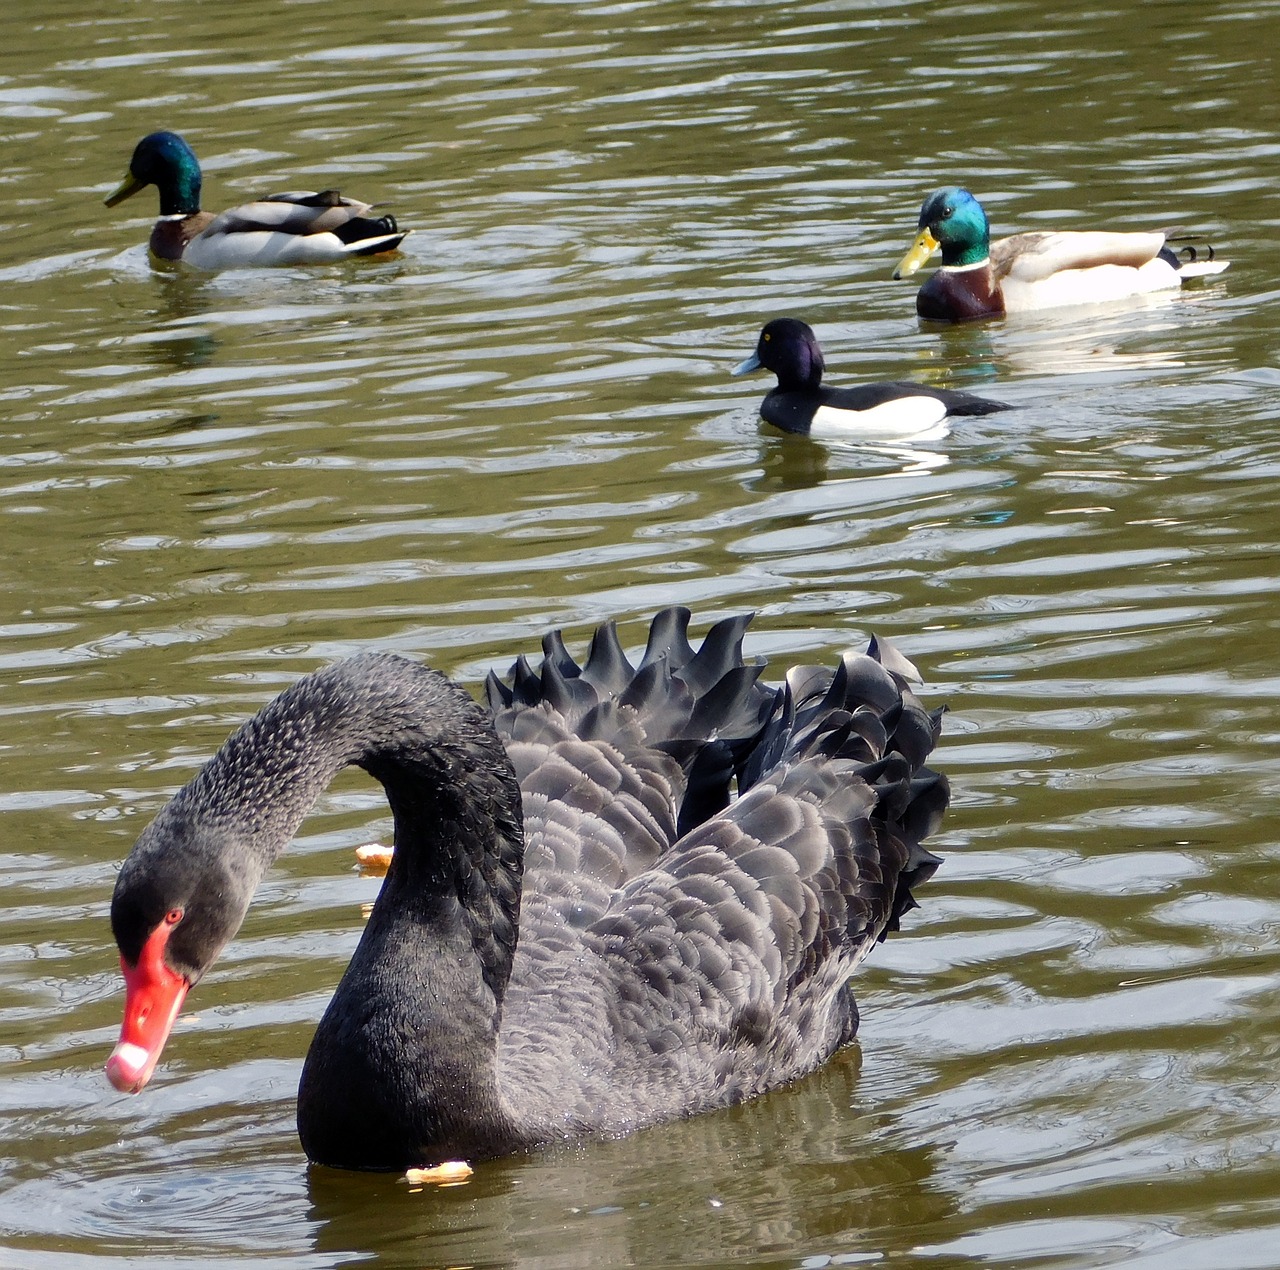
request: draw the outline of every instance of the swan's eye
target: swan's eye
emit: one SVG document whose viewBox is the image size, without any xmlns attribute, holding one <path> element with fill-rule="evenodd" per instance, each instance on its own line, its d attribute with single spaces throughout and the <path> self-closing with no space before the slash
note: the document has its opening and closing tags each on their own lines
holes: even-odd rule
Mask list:
<svg viewBox="0 0 1280 1270">
<path fill-rule="evenodd" d="M 183 908 L 178 907 L 169 911 L 164 918 L 165 923 L 170 926 L 176 925 L 182 919 L 184 912 Z"/>
</svg>

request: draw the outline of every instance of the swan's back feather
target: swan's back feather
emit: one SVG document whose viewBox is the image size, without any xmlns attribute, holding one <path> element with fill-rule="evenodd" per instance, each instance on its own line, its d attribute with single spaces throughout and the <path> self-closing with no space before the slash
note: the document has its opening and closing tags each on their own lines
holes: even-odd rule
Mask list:
<svg viewBox="0 0 1280 1270">
<path fill-rule="evenodd" d="M 612 1001 L 606 1028 L 624 1041 L 618 1061 L 630 1096 L 604 1111 L 606 1129 L 618 1127 L 624 1116 L 641 1122 L 669 1112 L 670 1089 L 681 1089 L 686 1109 L 741 1100 L 810 1070 L 853 1034 L 857 1015 L 844 983 L 879 935 L 896 880 L 880 861 L 883 850 L 867 818 L 876 796 L 837 764 L 812 761 L 779 769 L 720 816 L 697 828 L 657 865 L 630 882 L 586 935 L 607 969 Z"/>
<path fill-rule="evenodd" d="M 635 672 L 629 661 L 618 638 L 615 623 L 611 620 L 599 626 L 593 637 L 582 673 L 583 679 L 604 694 L 620 693 Z"/>
<path fill-rule="evenodd" d="M 536 669 L 523 656 L 511 667 L 508 684 L 490 674 L 485 693 L 523 789 L 526 833 L 524 930 L 558 923 L 580 928 L 603 913 L 614 889 L 656 862 L 686 828 L 727 805 L 740 751 L 757 735 L 773 702 L 773 693 L 757 685 L 763 666 L 743 666 L 740 655 L 744 619 L 721 622 L 696 655 L 687 642 L 688 610 L 665 610 L 654 620 L 645 657 L 634 668 L 623 651 L 611 621 L 598 629 L 583 667 L 574 662 L 557 633 L 544 641 L 544 661 Z"/>
<path fill-rule="evenodd" d="M 678 669 L 689 663 L 695 655 L 687 640 L 687 626 L 692 613 L 685 607 L 670 607 L 656 614 L 651 626 L 645 652 L 640 662 L 640 669 L 663 660 L 673 669 Z"/>
<path fill-rule="evenodd" d="M 499 1043 L 505 1083 L 546 1136 L 589 1130 L 622 1131 L 659 1118 L 740 1100 L 809 1071 L 855 1034 L 858 1014 L 846 981 L 861 960 L 915 902 L 911 892 L 939 863 L 920 843 L 937 825 L 949 799 L 947 781 L 923 765 L 940 731 L 941 712 L 927 713 L 906 685 L 916 668 L 885 641 L 873 641 L 868 654 L 846 654 L 833 668 L 797 667 L 776 687 L 760 683 L 763 666 L 741 660 L 745 617 L 717 624 L 695 652 L 687 640 L 688 612 L 677 609 L 658 614 L 637 667 L 627 659 L 611 622 L 598 630 L 581 669 L 556 635 L 545 642 L 541 667 L 517 660 L 506 683 L 491 676 L 486 693 L 523 790 L 526 833 L 525 880 L 521 928 Z M 553 1002 L 556 1016 L 571 1019 L 572 1073 L 544 1027 Z"/>
</svg>

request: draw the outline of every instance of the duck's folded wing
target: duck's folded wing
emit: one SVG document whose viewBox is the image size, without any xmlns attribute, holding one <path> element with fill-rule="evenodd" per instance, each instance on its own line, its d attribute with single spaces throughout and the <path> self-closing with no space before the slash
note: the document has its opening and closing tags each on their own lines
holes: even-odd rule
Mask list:
<svg viewBox="0 0 1280 1270">
<path fill-rule="evenodd" d="M 229 209 L 217 215 L 205 232 L 210 235 L 267 231 L 298 235 L 333 232 L 370 210 L 370 205 L 342 197 L 335 191 L 326 191 L 316 194 L 301 192 L 280 194 Z"/>
<path fill-rule="evenodd" d="M 317 207 L 346 207 L 352 216 L 362 215 L 373 209 L 373 204 L 342 195 L 339 190 L 331 188 L 321 191 L 280 191 L 267 195 L 263 201 L 291 203 L 304 206 Z"/>
<path fill-rule="evenodd" d="M 1018 234 L 992 243 L 989 255 L 997 280 L 1009 277 L 1024 283 L 1037 282 L 1063 270 L 1085 269 L 1107 264 L 1123 265 L 1138 268 L 1157 256 L 1164 245 L 1165 237 L 1161 232 L 1066 231 L 1062 232 Z"/>
</svg>

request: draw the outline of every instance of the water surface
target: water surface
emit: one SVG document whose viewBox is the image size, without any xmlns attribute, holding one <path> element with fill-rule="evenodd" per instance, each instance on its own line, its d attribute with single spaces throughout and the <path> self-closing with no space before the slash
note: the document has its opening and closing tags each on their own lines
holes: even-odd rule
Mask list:
<svg viewBox="0 0 1280 1270">
<path fill-rule="evenodd" d="M 1280 1266 L 1277 752 L 1280 420 L 1274 179 L 1280 144 L 1276 2 L 1048 10 L 1024 0 L 908 7 L 875 3 L 444 3 L 414 19 L 384 3 L 102 7 L 52 0 L 0 51 L 0 109 L 7 155 L 0 191 L 0 505 L 7 514 L 0 572 L 0 804 L 6 886 L 0 947 L 0 1264 L 7 1268 L 428 1266 Z M 657 606 L 689 604 L 699 630 L 730 611 L 757 611 L 747 650 L 788 664 L 887 634 L 921 666 L 926 699 L 952 707 L 939 760 L 956 789 L 925 904 L 861 971 L 862 1039 L 815 1077 L 749 1106 L 637 1135 L 483 1166 L 468 1186 L 416 1195 L 394 1181 L 306 1170 L 292 1124 L 299 1064 L 378 884 L 353 874 L 351 848 L 388 828 L 377 788 L 356 774 L 339 779 L 266 881 L 239 937 L 192 996 L 152 1087 L 135 1099 L 114 1094 L 101 1076 L 122 1003 L 106 912 L 114 872 L 142 825 L 244 716 L 307 669 L 363 647 L 405 651 L 473 683 L 557 625 L 581 649 L 594 623 L 615 615 L 632 647 Z M 1236 262 L 1221 280 L 1157 301 L 937 332 L 914 321 L 911 285 L 889 282 L 925 193 L 955 179 L 981 194 L 1000 233 L 1020 228 L 1196 226 Z M 334 268 L 197 277 L 153 272 L 142 250 L 155 201 L 102 207 L 138 137 L 160 125 L 184 132 L 201 154 L 212 209 L 267 189 L 336 185 L 380 202 L 414 229 L 399 258 Z M 1017 405 L 917 450 L 818 446 L 762 428 L 754 410 L 768 383 L 728 378 L 766 318 L 802 315 L 819 330 L 833 381 L 893 377 L 982 390 Z"/>
</svg>

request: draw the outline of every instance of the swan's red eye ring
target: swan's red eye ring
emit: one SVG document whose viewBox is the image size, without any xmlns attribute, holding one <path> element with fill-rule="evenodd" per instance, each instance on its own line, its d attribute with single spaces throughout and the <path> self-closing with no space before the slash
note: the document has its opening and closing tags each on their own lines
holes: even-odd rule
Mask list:
<svg viewBox="0 0 1280 1270">
<path fill-rule="evenodd" d="M 184 915 L 184 910 L 179 907 L 171 910 L 167 913 L 164 919 L 165 923 L 170 926 L 176 925 L 180 921 Z"/>
</svg>

